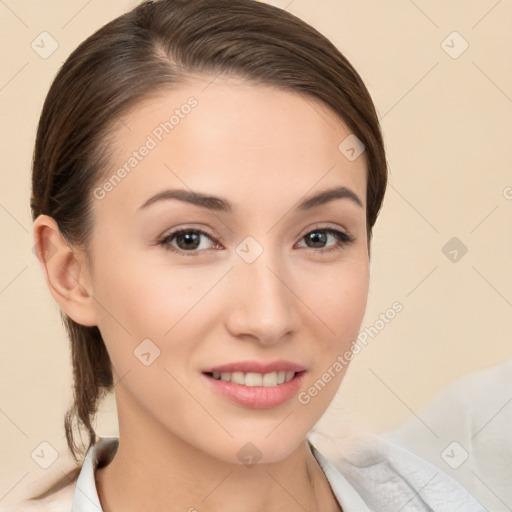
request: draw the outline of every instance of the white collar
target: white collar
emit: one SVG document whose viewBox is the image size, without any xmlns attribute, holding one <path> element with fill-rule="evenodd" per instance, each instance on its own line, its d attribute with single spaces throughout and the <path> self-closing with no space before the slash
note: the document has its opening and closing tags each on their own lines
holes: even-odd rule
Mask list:
<svg viewBox="0 0 512 512">
<path fill-rule="evenodd" d="M 97 492 L 94 475 L 94 471 L 100 462 L 103 466 L 111 461 L 118 447 L 118 437 L 100 437 L 98 441 L 89 448 L 76 483 L 71 512 L 103 512 Z M 344 512 L 371 512 L 360 496 L 332 463 L 308 440 L 313 454 L 324 472 L 333 492 L 341 506 Z"/>
</svg>

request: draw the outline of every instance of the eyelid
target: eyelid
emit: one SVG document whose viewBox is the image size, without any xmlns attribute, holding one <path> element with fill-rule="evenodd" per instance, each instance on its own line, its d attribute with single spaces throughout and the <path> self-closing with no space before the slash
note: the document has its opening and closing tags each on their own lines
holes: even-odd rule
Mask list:
<svg viewBox="0 0 512 512">
<path fill-rule="evenodd" d="M 321 222 L 310 225 L 303 230 L 299 236 L 299 239 L 301 239 L 309 233 L 316 230 L 329 230 L 338 231 L 342 233 L 352 240 L 355 238 L 348 230 L 343 227 L 339 225 L 331 225 L 324 223 Z"/>
<path fill-rule="evenodd" d="M 187 232 L 192 231 L 200 233 L 206 236 L 216 243 L 221 245 L 219 241 L 218 241 L 221 237 L 216 231 L 210 228 L 208 231 L 202 227 L 197 227 L 193 225 L 186 225 L 183 227 L 178 227 L 167 230 L 158 238 L 158 242 L 171 236 L 175 236 L 183 232 Z"/>
</svg>

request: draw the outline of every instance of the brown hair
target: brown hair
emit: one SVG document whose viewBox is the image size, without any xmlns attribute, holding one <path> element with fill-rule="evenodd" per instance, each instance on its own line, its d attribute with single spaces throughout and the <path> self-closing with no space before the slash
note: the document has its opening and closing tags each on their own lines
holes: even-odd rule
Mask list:
<svg viewBox="0 0 512 512">
<path fill-rule="evenodd" d="M 109 155 L 107 140 L 120 116 L 143 99 L 184 83 L 191 76 L 220 74 L 245 79 L 251 83 L 274 86 L 319 99 L 336 113 L 365 146 L 364 156 L 367 166 L 367 220 L 368 242 L 382 203 L 387 181 L 387 168 L 381 130 L 372 100 L 358 73 L 332 43 L 312 27 L 286 11 L 254 0 L 156 0 L 146 1 L 102 27 L 78 46 L 61 67 L 50 88 L 41 113 L 34 150 L 31 203 L 33 220 L 41 213 L 53 217 L 63 237 L 71 244 L 87 248 L 93 231 L 91 191 L 101 178 Z M 76 462 L 96 440 L 92 424 L 100 399 L 114 387 L 110 360 L 98 327 L 80 325 L 61 312 L 71 343 L 74 385 L 74 402 L 66 414 L 64 424 L 68 446 Z M 77 446 L 73 435 L 75 420 L 79 432 L 85 428 L 89 437 L 88 445 Z"/>
</svg>

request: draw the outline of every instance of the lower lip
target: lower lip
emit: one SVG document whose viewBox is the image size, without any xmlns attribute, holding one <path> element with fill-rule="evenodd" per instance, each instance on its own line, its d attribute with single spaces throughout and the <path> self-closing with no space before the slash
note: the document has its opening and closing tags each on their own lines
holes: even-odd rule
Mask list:
<svg viewBox="0 0 512 512">
<path fill-rule="evenodd" d="M 201 374 L 210 386 L 218 392 L 232 401 L 243 406 L 256 409 L 267 409 L 279 406 L 291 399 L 299 390 L 305 371 L 298 373 L 288 382 L 274 386 L 247 386 L 215 379 L 207 374 Z"/>
</svg>

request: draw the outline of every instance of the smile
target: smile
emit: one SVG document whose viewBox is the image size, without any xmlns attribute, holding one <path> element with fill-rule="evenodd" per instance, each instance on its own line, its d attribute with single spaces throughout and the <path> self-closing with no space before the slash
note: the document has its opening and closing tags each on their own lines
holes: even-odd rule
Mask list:
<svg viewBox="0 0 512 512">
<path fill-rule="evenodd" d="M 271 387 L 286 383 L 292 380 L 297 372 L 282 370 L 263 374 L 259 373 L 249 372 L 245 373 L 240 371 L 230 372 L 212 372 L 207 374 L 216 380 L 220 380 L 226 382 L 230 382 L 249 387 L 262 386 L 267 387 Z"/>
<path fill-rule="evenodd" d="M 215 394 L 240 406 L 255 409 L 269 409 L 283 405 L 291 400 L 299 391 L 304 377 L 307 371 L 305 366 L 289 361 L 279 360 L 270 362 L 246 361 L 230 363 L 205 369 L 201 372 L 204 384 Z"/>
</svg>

